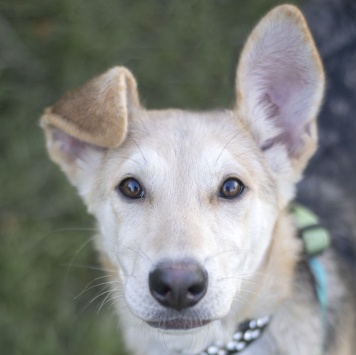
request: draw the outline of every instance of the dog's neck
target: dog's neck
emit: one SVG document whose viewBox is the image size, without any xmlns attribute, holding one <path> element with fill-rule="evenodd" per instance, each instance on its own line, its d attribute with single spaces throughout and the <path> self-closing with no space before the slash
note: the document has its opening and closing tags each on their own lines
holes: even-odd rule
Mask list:
<svg viewBox="0 0 356 355">
<path fill-rule="evenodd" d="M 288 208 L 281 212 L 276 222 L 269 250 L 266 254 L 267 258 L 260 268 L 261 272 L 257 272 L 253 280 L 256 286 L 254 290 L 254 294 L 246 294 L 250 302 L 246 305 L 245 309 L 246 313 L 240 315 L 242 319 L 254 318 L 269 314 L 273 314 L 283 301 L 289 298 L 293 292 L 293 285 L 296 266 L 300 259 L 302 250 L 302 242 L 297 236 L 295 224 Z M 265 295 L 269 295 L 268 300 Z"/>
</svg>

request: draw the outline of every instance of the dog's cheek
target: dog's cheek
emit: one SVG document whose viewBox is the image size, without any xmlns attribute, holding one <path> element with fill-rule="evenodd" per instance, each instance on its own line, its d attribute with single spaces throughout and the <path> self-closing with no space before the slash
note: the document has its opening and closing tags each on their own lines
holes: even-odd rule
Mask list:
<svg viewBox="0 0 356 355">
<path fill-rule="evenodd" d="M 120 264 L 120 259 L 128 255 L 130 253 L 125 252 L 124 247 L 130 248 L 130 239 L 134 233 L 134 228 L 128 228 L 128 230 L 123 230 L 124 226 L 132 226 L 133 222 L 123 214 L 125 207 L 118 202 L 118 198 L 115 191 L 110 192 L 106 192 L 99 187 L 93 192 L 91 197 L 90 212 L 95 216 L 98 223 L 98 226 L 100 238 L 100 249 L 104 251 L 110 259 L 113 264 L 118 265 L 122 268 L 124 266 Z M 126 218 L 125 225 L 122 221 Z"/>
<path fill-rule="evenodd" d="M 244 251 L 244 261 L 242 267 L 242 271 L 252 274 L 256 272 L 264 261 L 266 253 L 271 242 L 273 231 L 277 218 L 277 211 L 275 206 L 268 204 L 262 200 L 256 199 L 250 208 L 248 215 L 247 221 L 245 221 L 245 235 L 247 240 L 246 244 L 246 248 Z"/>
<path fill-rule="evenodd" d="M 115 220 L 115 216 L 112 210 L 110 202 L 100 202 L 96 201 L 95 205 L 91 205 L 90 212 L 95 216 L 97 221 L 98 235 L 96 239 L 96 244 L 97 248 L 101 253 L 105 253 L 106 257 L 110 260 L 110 263 L 116 267 L 118 266 L 118 261 L 116 253 L 118 242 L 116 236 L 117 230 Z"/>
</svg>

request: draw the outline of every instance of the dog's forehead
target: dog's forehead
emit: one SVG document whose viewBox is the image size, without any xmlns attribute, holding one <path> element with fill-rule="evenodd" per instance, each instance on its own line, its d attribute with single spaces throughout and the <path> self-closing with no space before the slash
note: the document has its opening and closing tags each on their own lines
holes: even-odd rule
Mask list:
<svg viewBox="0 0 356 355">
<path fill-rule="evenodd" d="M 146 111 L 138 117 L 134 118 L 130 128 L 129 136 L 123 146 L 118 148 L 113 157 L 121 160 L 112 165 L 117 167 L 122 174 L 133 173 L 139 176 L 145 175 L 156 176 L 158 171 L 169 178 L 194 179 L 220 180 L 230 174 L 246 179 L 256 179 L 256 175 L 265 178 L 265 169 L 260 155 L 257 151 L 256 146 L 250 135 L 233 111 L 190 112 L 178 110 L 164 110 L 160 111 Z M 125 156 L 130 159 L 120 159 Z"/>
<path fill-rule="evenodd" d="M 210 159 L 219 159 L 223 153 L 228 152 L 232 147 L 235 152 L 241 151 L 252 143 L 246 137 L 246 131 L 239 121 L 234 112 L 228 110 L 204 112 L 193 112 L 170 109 L 172 110 L 150 111 L 146 111 L 145 115 L 134 125 L 138 133 L 133 132 L 133 137 L 137 136 L 137 141 L 154 149 L 163 156 L 166 154 L 174 155 L 178 158 L 183 156 L 188 161 L 194 154 L 202 157 L 207 153 Z M 211 155 L 216 148 L 215 157 Z"/>
</svg>

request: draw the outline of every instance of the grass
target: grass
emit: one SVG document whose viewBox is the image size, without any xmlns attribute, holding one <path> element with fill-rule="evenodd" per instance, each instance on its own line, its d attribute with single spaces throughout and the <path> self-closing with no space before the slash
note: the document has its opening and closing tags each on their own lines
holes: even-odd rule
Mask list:
<svg viewBox="0 0 356 355">
<path fill-rule="evenodd" d="M 269 9 L 280 1 L 266 0 L 239 1 L 235 0 L 155 1 L 109 0 L 102 1 L 72 0 L 0 1 L 0 236 L 0 354 L 58 354 L 75 355 L 86 354 L 125 355 L 114 312 L 105 307 L 98 313 L 103 298 L 94 299 L 99 293 L 100 287 L 89 289 L 78 300 L 74 299 L 91 281 L 103 275 L 97 268 L 96 256 L 90 243 L 94 222 L 87 214 L 83 205 L 58 168 L 49 161 L 45 150 L 43 137 L 38 125 L 38 119 L 44 107 L 50 105 L 67 90 L 81 84 L 89 78 L 116 64 L 128 66 L 137 77 L 142 100 L 149 109 L 171 106 L 197 109 L 232 105 L 234 97 L 234 74 L 239 52 L 246 36 L 256 21 Z"/>
</svg>

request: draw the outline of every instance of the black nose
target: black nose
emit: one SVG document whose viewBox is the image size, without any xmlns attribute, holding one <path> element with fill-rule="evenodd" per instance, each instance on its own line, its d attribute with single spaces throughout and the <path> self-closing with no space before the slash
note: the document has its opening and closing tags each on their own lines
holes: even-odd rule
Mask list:
<svg viewBox="0 0 356 355">
<path fill-rule="evenodd" d="M 207 289 L 208 279 L 207 272 L 203 269 L 196 262 L 189 260 L 184 260 L 177 262 L 172 262 L 168 261 L 162 262 L 149 274 L 149 285 L 152 296 L 161 304 L 166 307 L 169 307 L 178 310 L 193 306 L 201 300 L 205 294 Z"/>
</svg>

